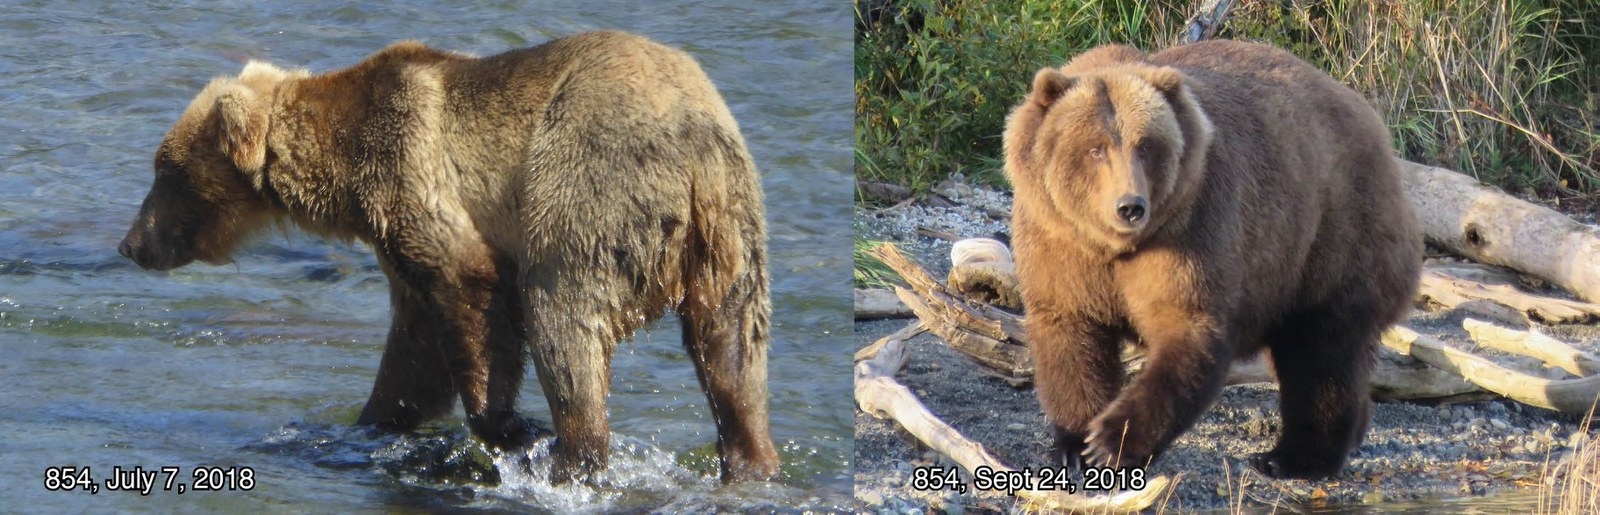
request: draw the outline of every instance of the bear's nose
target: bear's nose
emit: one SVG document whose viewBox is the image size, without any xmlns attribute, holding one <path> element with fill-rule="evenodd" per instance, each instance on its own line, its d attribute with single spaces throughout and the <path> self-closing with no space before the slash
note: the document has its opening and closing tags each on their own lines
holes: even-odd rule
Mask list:
<svg viewBox="0 0 1600 515">
<path fill-rule="evenodd" d="M 132 259 L 132 249 L 130 244 L 125 240 L 120 243 L 118 248 L 119 254 L 126 258 Z"/>
<path fill-rule="evenodd" d="M 1118 199 L 1116 209 L 1120 219 L 1130 224 L 1136 224 L 1143 220 L 1146 215 L 1147 207 L 1147 202 L 1144 197 L 1136 195 L 1125 195 Z"/>
</svg>

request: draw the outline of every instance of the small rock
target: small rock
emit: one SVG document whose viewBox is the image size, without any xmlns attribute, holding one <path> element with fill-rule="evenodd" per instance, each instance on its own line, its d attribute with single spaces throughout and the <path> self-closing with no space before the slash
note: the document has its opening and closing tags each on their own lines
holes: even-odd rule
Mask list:
<svg viewBox="0 0 1600 515">
<path fill-rule="evenodd" d="M 973 195 L 973 187 L 962 183 L 950 183 L 939 190 L 939 193 L 954 200 L 958 200 L 968 198 Z"/>
<path fill-rule="evenodd" d="M 1027 425 L 1020 423 L 1011 423 L 1006 426 L 1007 429 L 1013 431 L 1024 431 L 1028 429 Z"/>
<path fill-rule="evenodd" d="M 1499 430 L 1506 430 L 1511 427 L 1510 423 L 1500 418 L 1494 418 L 1489 421 L 1490 425 Z"/>
<path fill-rule="evenodd" d="M 856 494 L 857 499 L 870 506 L 874 506 L 874 507 L 882 505 L 884 501 L 882 494 L 875 491 L 867 490 L 865 491 L 861 491 Z"/>
</svg>

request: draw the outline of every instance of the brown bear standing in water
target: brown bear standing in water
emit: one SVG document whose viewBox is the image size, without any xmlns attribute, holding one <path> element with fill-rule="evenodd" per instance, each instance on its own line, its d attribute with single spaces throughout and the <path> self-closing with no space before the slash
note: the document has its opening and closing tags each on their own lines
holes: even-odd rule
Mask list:
<svg viewBox="0 0 1600 515">
<path fill-rule="evenodd" d="M 188 107 L 156 152 L 154 184 L 119 251 L 145 268 L 167 270 L 193 262 L 223 263 L 243 238 L 269 221 L 285 218 L 316 234 L 368 242 L 390 282 L 393 323 L 373 391 L 357 423 L 404 429 L 447 413 L 459 394 L 473 433 L 497 449 L 530 444 L 533 434 L 513 409 L 524 373 L 523 349 L 530 348 L 539 382 L 550 405 L 557 438 L 551 476 L 561 482 L 599 470 L 607 461 L 609 429 L 605 405 L 614 346 L 669 308 L 682 315 L 683 340 L 713 409 L 724 481 L 770 479 L 780 467 L 768 426 L 766 371 L 769 318 L 763 207 L 758 175 L 730 112 L 700 67 L 685 53 L 619 32 L 594 32 L 484 58 L 473 58 L 405 41 L 385 49 L 350 68 L 317 76 L 252 62 L 238 77 L 214 80 Z"/>
<path fill-rule="evenodd" d="M 1251 459 L 1256 468 L 1275 477 L 1316 477 L 1336 474 L 1361 441 L 1369 420 L 1368 383 L 1379 333 L 1407 315 L 1418 281 L 1423 247 L 1414 211 L 1403 195 L 1387 129 L 1368 103 L 1358 94 L 1286 52 L 1256 44 L 1213 40 L 1147 55 L 1126 46 L 1098 47 L 1060 68 L 1038 71 L 1027 99 L 1010 115 L 1004 138 L 1007 175 L 1015 186 L 1014 244 L 1042 407 L 1056 430 L 1056 455 L 1067 464 L 1144 465 L 1194 423 L 1219 393 L 1231 362 L 1268 348 L 1280 385 L 1283 426 L 1275 448 Z M 1144 371 L 1125 388 L 1118 346 L 1123 340 L 1139 342 L 1149 351 Z"/>
</svg>

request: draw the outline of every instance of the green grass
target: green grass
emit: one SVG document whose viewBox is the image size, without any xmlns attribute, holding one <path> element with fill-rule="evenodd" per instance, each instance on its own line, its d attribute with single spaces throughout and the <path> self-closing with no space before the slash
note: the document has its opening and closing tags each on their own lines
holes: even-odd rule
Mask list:
<svg viewBox="0 0 1600 515">
<path fill-rule="evenodd" d="M 1392 127 L 1399 153 L 1409 159 L 1456 169 L 1515 192 L 1550 196 L 1600 192 L 1600 118 L 1595 114 L 1600 91 L 1600 3 L 1587 0 L 1508 1 L 1416 0 L 1296 1 L 1242 0 L 1219 37 L 1267 42 L 1296 53 L 1367 96 Z M 1104 43 L 1123 42 L 1147 49 L 1165 48 L 1174 42 L 1193 3 L 1161 1 L 892 0 L 876 15 L 857 0 L 856 150 L 858 179 L 898 183 L 922 192 L 957 171 L 984 183 L 1001 185 L 1000 138 L 1006 113 L 1024 95 L 1030 77 L 1041 67 L 1060 65 L 1077 53 Z"/>
<path fill-rule="evenodd" d="M 1163 26 L 1181 23 L 1152 13 L 1176 13 L 1147 2 L 1059 2 L 1051 0 L 996 2 L 976 0 L 909 0 L 891 3 L 874 24 L 857 1 L 856 80 L 857 112 L 857 171 L 859 179 L 900 183 L 922 192 L 954 172 L 991 184 L 1004 182 L 1000 170 L 1000 135 L 1007 112 L 1026 92 L 1027 80 L 1041 67 L 1060 64 L 1072 55 L 1094 46 L 1097 42 L 1133 39 Z"/>
<path fill-rule="evenodd" d="M 857 239 L 854 245 L 854 283 L 856 288 L 889 288 L 899 283 L 903 282 L 895 271 L 876 258 L 870 255 L 869 251 L 884 243 Z"/>
</svg>

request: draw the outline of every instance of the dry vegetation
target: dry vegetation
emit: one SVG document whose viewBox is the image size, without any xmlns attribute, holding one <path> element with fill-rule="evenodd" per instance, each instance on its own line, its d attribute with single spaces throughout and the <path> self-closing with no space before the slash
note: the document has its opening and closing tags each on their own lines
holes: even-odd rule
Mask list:
<svg viewBox="0 0 1600 515">
<path fill-rule="evenodd" d="M 1570 455 L 1548 472 L 1544 481 L 1545 486 L 1540 492 L 1540 505 L 1545 513 L 1573 514 L 1588 513 L 1600 513 L 1600 438 L 1594 438 L 1590 430 L 1596 414 L 1591 409 L 1589 418 L 1580 426 L 1579 433 L 1591 435 L 1571 451 Z"/>
</svg>

